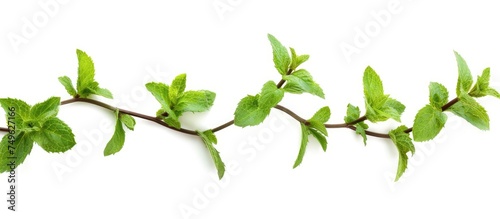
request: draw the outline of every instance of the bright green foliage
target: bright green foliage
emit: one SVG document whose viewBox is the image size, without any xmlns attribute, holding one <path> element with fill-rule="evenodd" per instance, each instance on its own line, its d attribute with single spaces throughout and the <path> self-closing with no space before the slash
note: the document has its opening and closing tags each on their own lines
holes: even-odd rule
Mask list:
<svg viewBox="0 0 500 219">
<path fill-rule="evenodd" d="M 309 133 L 307 126 L 302 123 L 301 124 L 301 143 L 298 156 L 297 157 L 293 167 L 294 168 L 298 167 L 302 162 L 303 158 L 305 154 L 308 141 L 308 137 Z"/>
<path fill-rule="evenodd" d="M 121 112 L 119 118 L 122 122 L 128 129 L 133 131 L 136 124 L 136 123 L 135 119 L 131 116 L 127 114 L 123 114 Z"/>
<path fill-rule="evenodd" d="M 305 124 L 301 122 L 301 129 L 302 137 L 301 144 L 298 156 L 295 162 L 294 167 L 295 168 L 300 165 L 303 159 L 305 153 L 309 135 L 311 135 L 318 140 L 323 150 L 326 151 L 327 149 L 327 139 L 328 133 L 326 129 L 325 124 L 330 118 L 331 112 L 329 107 L 323 107 L 314 114 Z"/>
<path fill-rule="evenodd" d="M 100 87 L 98 82 L 95 81 L 95 71 L 94 64 L 90 56 L 89 56 L 84 52 L 80 50 L 77 50 L 78 65 L 78 74 L 76 90 L 75 89 L 70 78 L 66 76 L 59 77 L 60 83 L 64 86 L 66 90 L 71 96 L 76 97 L 86 98 L 92 95 L 96 95 L 101 96 L 112 99 L 113 98 L 112 93 L 108 90 Z"/>
<path fill-rule="evenodd" d="M 303 55 L 297 56 L 295 49 L 291 48 L 290 49 L 292 57 L 292 62 L 290 66 L 290 69 L 293 71 L 302 64 L 308 60 L 310 56 L 308 55 Z"/>
<path fill-rule="evenodd" d="M 259 108 L 259 100 L 260 96 L 259 94 L 256 96 L 251 96 L 249 95 L 240 101 L 234 114 L 235 118 L 234 120 L 235 124 L 240 127 L 253 126 L 257 125 L 263 122 L 270 112 L 270 108 Z"/>
<path fill-rule="evenodd" d="M 447 115 L 442 112 L 442 107 L 447 104 L 448 100 L 448 92 L 446 88 L 442 85 L 435 82 L 431 82 L 429 86 L 429 104 L 422 108 L 417 114 L 414 120 L 413 129 L 413 136 L 415 141 L 420 142 L 431 140 L 437 136 L 444 126 L 447 120 Z"/>
<path fill-rule="evenodd" d="M 301 69 L 294 72 L 290 75 L 286 75 L 282 77 L 287 82 L 284 87 L 284 90 L 290 93 L 299 94 L 305 93 L 309 93 L 318 96 L 322 98 L 326 98 L 325 97 L 324 93 L 321 87 L 314 81 L 312 76 L 311 75 L 307 70 Z"/>
<path fill-rule="evenodd" d="M 366 116 L 369 121 L 374 122 L 378 122 L 385 121 L 391 118 L 399 122 L 401 114 L 405 111 L 405 106 L 398 101 L 389 97 L 389 95 L 385 95 L 384 92 L 382 82 L 380 78 L 376 72 L 369 66 L 365 70 L 363 78 L 364 91 L 365 99 L 366 110 L 367 110 Z"/>
<path fill-rule="evenodd" d="M 59 119 L 55 117 L 51 117 L 43 123 L 44 124 L 40 127 L 40 131 L 29 133 L 32 135 L 32 139 L 46 151 L 49 152 L 64 152 L 72 148 L 76 143 L 72 131 L 69 126 Z"/>
<path fill-rule="evenodd" d="M 262 123 L 269 114 L 272 108 L 276 106 L 284 97 L 284 90 L 276 87 L 278 86 L 272 81 L 268 81 L 262 86 L 261 93 L 254 96 L 249 95 L 240 101 L 234 114 L 235 118 L 235 125 L 242 127 L 250 126 L 254 126 Z"/>
<path fill-rule="evenodd" d="M 448 103 L 448 90 L 441 84 L 435 82 L 431 82 L 429 86 L 429 101 L 432 106 L 437 109 L 441 109 L 444 105 Z"/>
<path fill-rule="evenodd" d="M 178 116 L 181 116 L 185 112 L 204 112 L 209 110 L 212 106 L 215 100 L 216 94 L 210 91 L 204 90 L 197 91 L 187 91 L 181 94 L 177 99 L 177 103 L 174 107 L 174 111 L 178 113 Z"/>
<path fill-rule="evenodd" d="M 486 68 L 480 77 L 479 75 L 476 83 L 473 87 L 470 92 L 470 96 L 475 97 L 483 97 L 489 95 L 498 98 L 500 98 L 500 93 L 494 89 L 489 86 L 490 82 L 490 68 Z"/>
<path fill-rule="evenodd" d="M 186 85 L 186 74 L 181 74 L 175 78 L 170 86 L 163 83 L 153 82 L 147 83 L 146 86 L 147 90 L 153 95 L 160 104 L 161 108 L 157 113 L 157 117 L 161 118 L 167 125 L 180 129 L 181 125 L 178 118 L 186 112 L 204 112 L 210 109 L 213 105 L 216 95 L 215 93 L 206 90 L 192 91 L 185 91 Z"/>
<path fill-rule="evenodd" d="M 289 67 L 291 63 L 291 59 L 286 48 L 272 35 L 268 33 L 268 38 L 271 44 L 273 51 L 273 59 L 275 66 L 275 67 L 281 75 L 286 75 Z"/>
<path fill-rule="evenodd" d="M 73 97 L 77 95 L 77 92 L 73 86 L 73 84 L 71 80 L 68 76 L 62 76 L 58 78 L 59 82 L 63 85 L 68 93 L 69 94 Z"/>
<path fill-rule="evenodd" d="M 272 81 L 267 81 L 269 82 L 266 82 L 261 90 L 260 96 L 258 102 L 260 108 L 266 109 L 271 108 L 275 106 L 282 100 L 284 96 L 284 92 L 283 89 L 279 89 L 276 84 Z"/>
<path fill-rule="evenodd" d="M 25 132 L 20 132 L 14 136 L 14 140 L 9 138 L 9 135 L 4 135 L 0 143 L 0 173 L 7 172 L 11 171 L 10 163 L 14 160 L 15 164 L 14 168 L 16 168 L 25 161 L 26 157 L 30 154 L 33 146 L 33 142 L 32 138 L 28 136 Z M 16 159 L 10 159 L 11 157 Z M 11 146 L 11 148 L 8 147 Z"/>
<path fill-rule="evenodd" d="M 454 52 L 458 67 L 459 76 L 458 79 L 456 91 L 457 96 L 461 96 L 461 94 L 467 94 L 471 87 L 473 83 L 473 76 L 472 78 L 471 72 L 466 62 L 462 57 L 462 56 L 455 51 Z"/>
<path fill-rule="evenodd" d="M 389 132 L 389 136 L 396 146 L 398 150 L 399 154 L 399 160 L 397 172 L 395 181 L 398 181 L 399 179 L 405 171 L 407 169 L 408 159 L 407 153 L 411 151 L 412 155 L 415 153 L 415 148 L 411 139 L 408 133 L 404 131 L 407 130 L 407 126 L 401 126 Z"/>
<path fill-rule="evenodd" d="M 489 117 L 485 109 L 475 100 L 467 94 L 463 94 L 458 99 L 461 100 L 448 109 L 456 115 L 461 117 L 467 121 L 481 130 L 489 130 Z"/>
<path fill-rule="evenodd" d="M 209 151 L 213 161 L 215 165 L 218 172 L 219 179 L 222 179 L 224 175 L 225 171 L 225 165 L 222 160 L 218 151 L 215 149 L 214 144 L 217 144 L 217 139 L 213 132 L 210 130 L 208 130 L 204 132 L 198 132 L 198 134 L 202 139 L 204 143 Z"/>
<path fill-rule="evenodd" d="M 56 117 L 57 116 L 60 103 L 60 97 L 51 97 L 45 101 L 31 106 L 21 100 L 8 98 L 0 99 L 0 104 L 6 113 L 7 125 L 15 129 L 15 132 L 5 136 L 0 144 L 0 172 L 8 171 L 7 167 L 9 154 L 16 158 L 16 167 L 23 162 L 30 152 L 34 142 L 43 148 L 46 152 L 64 152 L 72 148 L 76 143 L 72 132 L 68 125 Z M 14 119 L 9 119 L 13 113 L 15 113 Z M 15 150 L 8 147 L 14 146 Z M 10 154 L 11 150 L 13 154 Z"/>
<path fill-rule="evenodd" d="M 348 124 L 350 124 L 360 118 L 361 114 L 359 107 L 349 104 L 348 103 L 346 116 L 344 117 L 344 121 Z M 364 144 L 366 145 L 367 138 L 366 134 L 366 130 L 370 127 L 365 123 L 363 122 L 359 122 L 355 124 L 353 124 L 356 128 L 356 134 L 358 134 L 362 136 Z"/>
<path fill-rule="evenodd" d="M 104 151 L 104 155 L 107 156 L 115 154 L 119 152 L 123 148 L 125 141 L 125 131 L 123 127 L 124 124 L 129 130 L 134 130 L 135 125 L 136 123 L 134 119 L 129 115 L 120 113 L 119 110 L 116 110 L 115 113 L 116 120 L 115 131 L 112 137 L 107 144 L 105 149 Z"/>
<path fill-rule="evenodd" d="M 413 129 L 413 134 L 414 140 L 418 142 L 427 141 L 432 139 L 437 136 L 444 126 L 447 120 L 447 116 L 441 110 L 430 105 L 427 105 L 419 111 L 416 116 L 414 120 Z"/>
</svg>

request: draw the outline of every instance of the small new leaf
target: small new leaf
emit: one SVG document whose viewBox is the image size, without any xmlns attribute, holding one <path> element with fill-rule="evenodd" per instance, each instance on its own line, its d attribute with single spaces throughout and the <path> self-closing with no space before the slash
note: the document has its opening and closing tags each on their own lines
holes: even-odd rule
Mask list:
<svg viewBox="0 0 500 219">
<path fill-rule="evenodd" d="M 390 118 L 394 119 L 394 120 L 399 122 L 401 115 L 405 110 L 405 106 L 401 103 L 395 99 L 389 98 L 389 95 L 385 95 L 382 82 L 380 78 L 376 72 L 369 66 L 365 70 L 363 78 L 364 91 L 365 99 L 366 111 L 366 116 L 369 121 L 374 122 L 378 122 L 385 121 Z"/>
<path fill-rule="evenodd" d="M 83 94 L 87 92 L 84 90 L 94 86 L 94 82 L 95 72 L 94 64 L 90 56 L 87 55 L 84 51 L 78 50 L 77 49 L 78 67 L 78 73 L 77 88 L 78 94 Z"/>
<path fill-rule="evenodd" d="M 0 143 L 0 173 L 6 172 L 10 172 L 14 168 L 15 168 L 24 162 L 26 158 L 30 153 L 33 146 L 33 142 L 30 137 L 25 132 L 21 132 L 16 135 L 14 141 L 8 137 L 11 135 L 4 135 Z M 10 144 L 9 141 L 13 141 L 13 144 Z M 14 162 L 14 165 L 11 163 Z"/>
<path fill-rule="evenodd" d="M 483 97 L 489 95 L 498 98 L 500 98 L 500 96 L 499 92 L 489 86 L 490 82 L 490 68 L 486 68 L 480 77 L 479 75 L 476 83 L 470 92 L 470 96 L 475 97 Z"/>
<path fill-rule="evenodd" d="M 174 106 L 174 111 L 182 113 L 185 112 L 204 112 L 210 109 L 213 105 L 216 95 L 215 93 L 210 91 L 204 90 L 198 91 L 189 91 L 182 93 L 178 99 L 177 105 Z"/>
<path fill-rule="evenodd" d="M 320 123 L 325 123 L 329 120 L 331 115 L 331 111 L 329 107 L 327 106 L 324 107 L 317 111 L 309 121 L 316 121 Z"/>
<path fill-rule="evenodd" d="M 457 96 L 461 96 L 461 94 L 467 94 L 471 87 L 473 83 L 473 78 L 471 74 L 471 72 L 466 62 L 462 57 L 462 56 L 455 51 L 454 52 L 457 63 L 459 75 L 457 85 L 456 92 Z"/>
<path fill-rule="evenodd" d="M 308 126 L 315 129 L 325 136 L 329 136 L 328 135 L 324 122 L 325 124 L 329 119 L 331 115 L 331 112 L 329 107 L 325 106 L 316 112 L 311 119 L 308 120 Z"/>
<path fill-rule="evenodd" d="M 104 151 L 104 156 L 107 156 L 115 154 L 119 152 L 123 148 L 125 141 L 125 130 L 124 130 L 122 122 L 120 118 L 118 110 L 115 112 L 116 118 L 116 120 L 115 131 L 112 137 L 107 144 Z"/>
<path fill-rule="evenodd" d="M 55 117 L 52 117 L 43 123 L 40 131 L 33 133 L 33 140 L 46 151 L 56 153 L 65 152 L 71 149 L 76 143 L 74 136 L 70 127 L 65 123 L 61 120 Z"/>
<path fill-rule="evenodd" d="M 311 135 L 315 138 L 317 139 L 321 146 L 324 151 L 326 152 L 328 143 L 326 138 L 325 135 L 317 130 L 311 127 L 308 127 L 308 130 Z"/>
<path fill-rule="evenodd" d="M 300 123 L 301 125 L 301 143 L 299 153 L 294 164 L 293 168 L 295 168 L 299 166 L 302 162 L 303 158 L 305 154 L 308 141 L 308 130 L 307 126 L 302 123 Z"/>
<path fill-rule="evenodd" d="M 85 98 L 91 95 L 97 95 L 112 99 L 113 97 L 110 91 L 106 89 L 99 87 L 99 83 L 95 81 L 94 76 L 95 78 L 95 71 L 94 64 L 90 56 L 89 56 L 84 52 L 80 50 L 77 50 L 78 66 L 77 90 L 77 94 L 72 96 L 78 95 L 83 98 Z M 71 92 L 72 87 L 71 80 L 63 77 L 61 81 L 71 95 L 72 91 Z"/>
<path fill-rule="evenodd" d="M 287 50 L 273 35 L 269 34 L 268 33 L 268 38 L 272 46 L 273 52 L 273 59 L 275 66 L 275 67 L 281 75 L 286 75 L 289 67 L 291 63 L 291 60 Z"/>
<path fill-rule="evenodd" d="M 163 83 L 162 83 L 151 82 L 146 84 L 146 87 L 148 91 L 152 94 L 161 105 L 164 110 L 170 110 L 171 103 L 169 97 L 169 86 Z"/>
<path fill-rule="evenodd" d="M 448 109 L 450 111 L 459 116 L 463 118 L 471 124 L 475 126 L 481 130 L 489 130 L 489 117 L 485 109 L 475 100 L 467 94 L 464 94 L 459 97 L 459 102 L 458 102 Z"/>
<path fill-rule="evenodd" d="M 59 82 L 63 85 L 70 96 L 75 97 L 77 94 L 77 92 L 74 87 L 71 80 L 68 76 L 63 76 L 58 78 Z"/>
<path fill-rule="evenodd" d="M 365 69 L 365 71 L 363 77 L 364 93 L 366 101 L 372 106 L 376 106 L 379 105 L 386 96 L 384 95 L 384 91 L 382 82 L 378 74 L 369 66 Z"/>
<path fill-rule="evenodd" d="M 287 81 L 284 87 L 284 90 L 290 93 L 299 94 L 306 92 L 320 97 L 324 99 L 325 97 L 324 93 L 322 89 L 313 79 L 313 78 L 309 72 L 303 69 L 301 69 L 296 71 L 292 74 L 283 76 L 283 79 Z"/>
<path fill-rule="evenodd" d="M 439 109 L 444 105 L 448 103 L 448 95 L 449 95 L 447 90 L 446 87 L 441 84 L 435 82 L 431 82 L 429 86 L 429 100 L 431 105 L 437 109 Z"/>
<path fill-rule="evenodd" d="M 406 126 L 401 126 L 389 132 L 389 136 L 396 146 L 398 150 L 399 154 L 399 159 L 397 172 L 396 176 L 395 181 L 398 181 L 407 168 L 408 160 L 407 152 L 411 152 L 413 156 L 414 152 L 415 154 L 415 148 L 411 139 L 408 133 L 404 133 L 407 128 Z"/>
<path fill-rule="evenodd" d="M 417 114 L 414 120 L 413 129 L 413 137 L 415 141 L 420 142 L 427 141 L 432 139 L 437 136 L 444 126 L 447 120 L 447 115 L 442 112 L 440 108 L 436 108 L 430 105 L 427 105 L 421 109 Z"/>
<path fill-rule="evenodd" d="M 176 77 L 172 82 L 171 86 L 169 88 L 169 92 L 168 94 L 170 99 L 174 105 L 177 103 L 177 100 L 181 94 L 185 91 L 186 85 L 186 74 L 181 74 L 177 76 Z"/>
<path fill-rule="evenodd" d="M 366 146 L 367 138 L 366 131 L 369 127 L 366 123 L 362 122 L 358 122 L 360 123 L 355 124 L 356 130 L 355 129 L 356 134 L 358 134 L 362 136 L 364 145 Z"/>
<path fill-rule="evenodd" d="M 346 123 L 350 123 L 353 122 L 359 118 L 360 118 L 361 112 L 359 108 L 359 107 L 349 104 L 348 103 L 346 115 L 344 118 L 344 120 Z"/>
<path fill-rule="evenodd" d="M 258 103 L 259 103 L 259 107 L 264 109 L 271 108 L 275 106 L 282 100 L 284 96 L 284 92 L 282 89 L 278 89 L 276 84 L 272 81 L 267 81 L 263 86 L 261 90 L 260 97 Z"/>
<path fill-rule="evenodd" d="M 297 56 L 295 49 L 291 48 L 290 49 L 292 57 L 292 62 L 290 68 L 293 71 L 302 64 L 308 60 L 310 56 L 308 55 L 303 55 Z"/>
<path fill-rule="evenodd" d="M 98 85 L 93 87 L 91 87 L 87 89 L 91 92 L 89 93 L 100 96 L 111 99 L 113 99 L 113 96 L 111 92 L 107 89 L 98 87 Z"/>
<path fill-rule="evenodd" d="M 204 132 L 198 132 L 198 135 L 201 137 L 204 143 L 209 151 L 213 161 L 217 169 L 218 173 L 219 179 L 222 179 L 224 175 L 225 171 L 225 165 L 222 160 L 218 151 L 215 149 L 214 144 L 217 144 L 217 140 L 215 135 L 214 134 L 211 130 L 208 130 Z"/>
<path fill-rule="evenodd" d="M 248 95 L 248 96 L 242 99 L 239 103 L 234 114 L 235 115 L 234 124 L 240 127 L 254 126 L 259 124 L 263 122 L 270 112 L 270 108 L 259 108 L 259 103 L 260 95 L 252 96 Z"/>
<path fill-rule="evenodd" d="M 120 118 L 119 118 L 121 121 L 128 129 L 133 131 L 136 124 L 136 123 L 135 119 L 131 116 L 127 114 L 120 113 Z"/>
</svg>

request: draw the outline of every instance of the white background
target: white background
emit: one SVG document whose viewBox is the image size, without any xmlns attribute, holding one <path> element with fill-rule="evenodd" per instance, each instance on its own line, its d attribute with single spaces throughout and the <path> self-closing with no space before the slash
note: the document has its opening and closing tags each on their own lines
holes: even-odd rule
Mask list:
<svg viewBox="0 0 500 219">
<path fill-rule="evenodd" d="M 234 0 L 184 1 L 59 1 L 48 15 L 39 4 L 53 1 L 0 1 L 0 97 L 16 97 L 33 104 L 52 96 L 69 97 L 56 78 L 66 74 L 76 81 L 76 48 L 84 50 L 95 60 L 97 82 L 115 94 L 115 100 L 102 100 L 114 105 L 152 115 L 160 106 L 145 92 L 144 83 L 151 81 L 169 82 L 179 73 L 188 72 L 188 89 L 209 89 L 218 94 L 211 112 L 183 116 L 184 127 L 203 130 L 230 120 L 238 102 L 244 95 L 257 93 L 265 81 L 280 79 L 273 67 L 271 49 L 266 34 L 272 32 L 284 45 L 294 47 L 298 52 L 310 54 L 312 59 L 304 65 L 327 93 L 325 100 L 309 95 L 287 95 L 282 104 L 306 118 L 325 105 L 332 108 L 332 123 L 342 123 L 346 105 L 352 103 L 364 109 L 361 78 L 365 67 L 371 65 L 383 79 L 386 92 L 407 106 L 401 122 L 410 126 L 417 111 L 428 102 L 428 82 L 435 81 L 445 84 L 453 98 L 457 74 L 453 50 L 458 51 L 468 62 L 473 74 L 477 75 L 486 67 L 492 67 L 492 85 L 500 90 L 500 34 L 497 30 L 500 18 L 495 1 L 424 1 L 396 0 L 366 1 L 256 1 Z M 491 131 L 483 132 L 450 114 L 448 123 L 440 136 L 434 141 L 416 144 L 417 153 L 410 161 L 410 168 L 399 183 L 392 183 L 397 166 L 397 150 L 388 139 L 369 138 L 367 147 L 363 146 L 361 138 L 349 130 L 338 129 L 330 130 L 328 152 L 324 153 L 312 138 L 302 165 L 293 171 L 292 166 L 299 149 L 299 124 L 278 111 L 274 111 L 265 123 L 256 127 L 242 129 L 234 126 L 218 133 L 219 142 L 217 146 L 226 165 L 236 167 L 234 171 L 228 171 L 224 180 L 217 184 L 216 172 L 208 153 L 198 138 L 180 134 L 139 119 L 135 132 L 128 131 L 124 149 L 115 156 L 103 157 L 103 149 L 112 133 L 113 113 L 89 105 L 77 104 L 61 107 L 60 117 L 72 127 L 78 141 L 74 149 L 64 154 L 48 154 L 36 145 L 18 172 L 18 211 L 14 214 L 7 210 L 7 203 L 0 204 L 0 218 L 67 218 L 110 217 L 183 218 L 180 208 L 190 209 L 194 218 L 449 218 L 461 216 L 465 218 L 498 218 L 500 200 L 499 153 L 498 136 L 500 132 L 500 100 L 487 97 L 479 100 L 491 114 Z M 370 35 L 356 53 L 347 57 L 341 50 L 341 43 L 353 45 L 359 34 L 356 29 L 366 32 Z M 397 126 L 396 122 L 371 125 L 372 130 L 386 132 Z M 22 30 L 36 17 L 35 32 L 24 36 Z M 0 193 L 7 193 L 7 174 L 0 175 Z M 23 44 L 17 46 L 10 41 L 13 35 L 26 38 Z M 380 21 L 373 14 L 389 13 L 391 18 Z M 218 3 L 230 10 L 219 12 L 213 6 Z M 71 172 L 56 172 L 53 168 L 62 166 Z M 258 144 L 257 148 L 250 143 L 253 138 Z M 7 200 L 7 195 L 0 195 L 0 200 Z"/>
</svg>

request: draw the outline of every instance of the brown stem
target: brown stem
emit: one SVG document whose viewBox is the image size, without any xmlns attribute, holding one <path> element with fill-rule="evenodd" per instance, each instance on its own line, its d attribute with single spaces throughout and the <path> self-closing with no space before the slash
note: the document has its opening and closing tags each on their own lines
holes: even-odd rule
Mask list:
<svg viewBox="0 0 500 219">
<path fill-rule="evenodd" d="M 131 111 L 118 108 L 112 106 L 96 100 L 83 98 L 74 98 L 72 99 L 66 100 L 61 102 L 61 105 L 65 105 L 77 102 L 83 102 L 95 105 L 112 111 L 119 110 L 120 113 L 126 114 L 139 118 L 153 122 L 154 122 L 165 127 L 185 134 L 194 135 L 198 135 L 196 131 L 184 129 L 183 128 L 179 129 L 170 126 L 158 118 L 146 115 Z"/>
<path fill-rule="evenodd" d="M 0 127 L 0 132 L 4 132 L 8 133 L 10 130 L 7 128 Z"/>
</svg>

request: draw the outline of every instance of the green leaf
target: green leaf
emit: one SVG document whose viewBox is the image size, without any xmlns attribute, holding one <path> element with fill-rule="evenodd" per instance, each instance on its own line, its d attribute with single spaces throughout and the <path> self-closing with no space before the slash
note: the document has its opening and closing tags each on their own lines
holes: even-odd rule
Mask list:
<svg viewBox="0 0 500 219">
<path fill-rule="evenodd" d="M 309 122 L 308 127 L 313 128 L 317 130 L 321 133 L 326 136 L 328 136 L 328 133 L 326 128 L 324 124 L 324 123 L 319 122 L 314 120 L 310 121 L 307 122 Z"/>
<path fill-rule="evenodd" d="M 91 92 L 89 93 L 92 94 L 100 96 L 111 99 L 113 99 L 113 96 L 111 92 L 107 89 L 102 88 L 98 87 L 98 83 L 97 86 L 91 87 L 87 89 Z"/>
<path fill-rule="evenodd" d="M 275 106 L 282 100 L 284 96 L 284 92 L 282 89 L 278 89 L 276 84 L 272 81 L 268 81 L 262 86 L 260 97 L 258 103 L 259 101 L 259 107 L 264 109 L 269 108 L 271 108 Z"/>
<path fill-rule="evenodd" d="M 250 126 L 254 126 L 259 124 L 263 122 L 270 112 L 270 108 L 264 108 L 266 109 L 259 108 L 259 102 L 260 95 L 252 96 L 248 95 L 240 101 L 238 105 L 234 114 L 235 116 L 234 122 L 236 126 L 243 127 Z"/>
<path fill-rule="evenodd" d="M 36 104 L 32 107 L 30 111 L 31 119 L 42 122 L 52 117 L 55 117 L 58 113 L 60 102 L 60 98 L 58 97 L 52 97 L 47 100 L 41 103 Z"/>
<path fill-rule="evenodd" d="M 169 97 L 169 86 L 163 83 L 162 83 L 151 82 L 146 84 L 146 87 L 148 91 L 152 94 L 161 105 L 164 110 L 170 110 L 171 103 Z"/>
<path fill-rule="evenodd" d="M 464 94 L 459 97 L 459 101 L 449 108 L 448 110 L 459 116 L 463 118 L 471 124 L 475 126 L 481 130 L 489 130 L 489 117 L 485 109 L 475 100 L 467 94 Z"/>
<path fill-rule="evenodd" d="M 366 99 L 365 102 L 367 111 L 366 116 L 369 121 L 374 122 L 387 121 L 390 117 L 396 121 L 400 122 L 400 118 L 406 107 L 398 101 L 394 99 L 388 97 L 386 94 L 383 99 L 382 97 L 378 102 L 370 105 Z"/>
<path fill-rule="evenodd" d="M 489 86 L 490 82 L 490 68 L 486 68 L 480 77 L 479 75 L 476 83 L 470 92 L 470 96 L 475 97 L 483 97 L 489 95 L 498 98 L 500 98 L 500 94 L 494 89 Z"/>
<path fill-rule="evenodd" d="M 291 61 L 290 57 L 287 50 L 273 35 L 269 34 L 268 33 L 268 38 L 272 46 L 273 52 L 273 59 L 275 66 L 275 67 L 281 75 L 286 75 Z"/>
<path fill-rule="evenodd" d="M 53 117 L 44 122 L 42 126 L 40 131 L 33 133 L 33 140 L 47 152 L 63 152 L 67 151 L 72 148 L 76 143 L 71 128 L 65 123 L 61 120 L 57 118 Z"/>
<path fill-rule="evenodd" d="M 473 78 L 471 74 L 471 72 L 466 62 L 462 57 L 462 56 L 455 51 L 454 52 L 458 67 L 459 76 L 458 79 L 457 86 L 456 90 L 457 96 L 461 96 L 461 94 L 467 94 L 470 89 L 473 83 Z"/>
<path fill-rule="evenodd" d="M 95 71 L 94 64 L 90 56 L 89 56 L 84 52 L 80 50 L 77 50 L 78 65 L 78 73 L 77 88 L 78 94 L 83 94 L 85 89 L 95 86 L 92 84 L 94 83 Z"/>
<path fill-rule="evenodd" d="M 448 103 L 448 92 L 446 88 L 446 87 L 441 84 L 435 82 L 431 82 L 429 86 L 429 100 L 431 105 L 437 109 L 441 109 L 441 107 Z"/>
<path fill-rule="evenodd" d="M 287 81 L 287 82 L 284 87 L 284 90 L 290 93 L 299 94 L 305 92 L 318 96 L 322 98 L 326 98 L 325 97 L 324 93 L 321 87 L 315 82 L 314 82 L 313 78 L 310 73 L 303 69 L 301 69 L 296 71 L 292 74 L 283 76 L 283 79 Z"/>
<path fill-rule="evenodd" d="M 366 123 L 362 122 L 358 122 L 360 123 L 355 124 L 356 130 L 355 129 L 356 134 L 358 134 L 362 136 L 364 145 L 366 146 L 367 138 L 366 131 L 369 127 Z"/>
<path fill-rule="evenodd" d="M 77 94 L 77 92 L 74 87 L 71 80 L 68 76 L 63 76 L 58 78 L 59 82 L 63 85 L 70 96 L 75 97 Z"/>
<path fill-rule="evenodd" d="M 329 119 L 331 115 L 331 112 L 329 107 L 325 106 L 316 112 L 311 119 L 308 120 L 309 125 L 308 126 L 313 128 L 317 130 L 321 133 L 326 136 L 328 136 L 328 134 L 324 123 L 326 123 Z"/>
<path fill-rule="evenodd" d="M 301 139 L 302 139 L 301 142 L 299 153 L 294 164 L 293 168 L 295 168 L 301 164 L 306 151 L 306 147 L 308 142 L 308 128 L 303 123 L 299 123 L 301 124 L 301 134 L 302 132 Z"/>
<path fill-rule="evenodd" d="M 218 143 L 215 135 L 214 134 L 211 130 L 208 130 L 204 132 L 198 132 L 198 134 L 202 139 L 204 143 L 209 151 L 213 161 L 217 169 L 218 173 L 219 179 L 222 179 L 224 175 L 225 171 L 225 165 L 222 160 L 219 153 L 215 148 L 213 145 Z"/>
<path fill-rule="evenodd" d="M 33 146 L 33 142 L 27 134 L 23 132 L 18 132 L 15 137 L 12 145 L 8 142 L 12 140 L 8 138 L 11 135 L 4 135 L 0 143 L 0 173 L 7 172 L 11 171 L 10 163 L 14 161 L 14 168 L 15 168 L 22 164 L 31 151 Z"/>
<path fill-rule="evenodd" d="M 386 121 L 387 119 L 391 118 L 399 122 L 400 122 L 400 118 L 406 107 L 398 101 L 389 97 L 389 95 L 385 95 L 382 82 L 380 78 L 376 72 L 369 66 L 365 70 L 363 78 L 364 91 L 365 99 L 366 110 L 367 110 L 366 116 L 369 121 L 374 122 Z"/>
<path fill-rule="evenodd" d="M 360 118 L 361 112 L 359 108 L 359 107 L 349 104 L 348 103 L 346 115 L 344 118 L 345 123 L 351 123 Z"/>
<path fill-rule="evenodd" d="M 11 112 L 9 108 L 14 107 L 15 109 L 15 117 L 16 125 L 22 125 L 22 122 L 29 120 L 30 116 L 30 112 L 31 106 L 27 104 L 27 103 L 23 101 L 18 99 L 6 98 L 1 98 L 0 100 L 0 104 L 6 113 L 7 113 Z"/>
<path fill-rule="evenodd" d="M 166 124 L 177 129 L 180 129 L 181 127 L 180 120 L 179 122 L 178 118 L 172 116 L 172 115 L 168 115 L 170 116 L 162 120 L 166 123 Z"/>
<path fill-rule="evenodd" d="M 134 128 L 136 124 L 136 123 L 135 119 L 131 116 L 127 114 L 120 113 L 120 119 L 123 124 L 130 130 L 134 130 Z"/>
<path fill-rule="evenodd" d="M 214 102 L 216 95 L 215 93 L 210 91 L 204 90 L 198 91 L 188 91 L 180 95 L 178 99 L 177 106 L 176 104 L 173 111 L 182 112 L 203 112 L 209 110 L 212 106 Z"/>
<path fill-rule="evenodd" d="M 489 88 L 487 91 L 487 95 L 489 95 L 500 99 L 500 93 L 494 89 L 493 88 Z"/>
<path fill-rule="evenodd" d="M 309 59 L 309 55 L 303 55 L 297 56 L 295 49 L 291 48 L 290 49 L 292 57 L 292 62 L 290 68 L 293 71 L 298 67 Z"/>
<path fill-rule="evenodd" d="M 326 153 L 327 147 L 327 140 L 325 136 L 317 130 L 311 127 L 308 127 L 308 130 L 312 136 L 316 138 L 322 147 L 322 148 Z"/>
<path fill-rule="evenodd" d="M 308 120 L 311 121 L 317 121 L 321 123 L 325 123 L 329 120 L 331 115 L 331 111 L 329 107 L 328 106 L 324 106 L 326 107 L 323 107 L 315 113 L 311 119 Z"/>
<path fill-rule="evenodd" d="M 169 88 L 169 98 L 172 103 L 176 104 L 179 97 L 185 90 L 186 86 L 186 74 L 181 74 L 177 76 L 176 76 L 171 85 Z"/>
<path fill-rule="evenodd" d="M 364 90 L 365 100 L 372 106 L 381 106 L 384 101 L 386 97 L 386 95 L 384 95 L 383 85 L 381 80 L 378 74 L 369 66 L 365 69 L 363 80 Z"/>
<path fill-rule="evenodd" d="M 116 116 L 116 120 L 115 131 L 112 137 L 109 142 L 108 142 L 104 151 L 104 156 L 107 156 L 115 154 L 119 152 L 123 148 L 125 141 L 125 132 L 121 121 L 120 118 L 118 110 L 115 113 Z"/>
<path fill-rule="evenodd" d="M 444 126 L 447 120 L 447 116 L 442 112 L 440 108 L 438 109 L 430 105 L 427 105 L 421 109 L 417 114 L 414 120 L 413 129 L 413 137 L 415 141 L 420 142 L 427 141 L 432 139 L 437 136 Z"/>
<path fill-rule="evenodd" d="M 405 107 L 403 104 L 396 100 L 391 98 L 388 98 L 384 104 L 381 110 L 385 116 L 386 117 L 391 118 L 398 122 L 400 122 L 400 118 L 405 109 Z"/>
<path fill-rule="evenodd" d="M 395 181 L 398 181 L 407 168 L 408 158 L 407 153 L 411 151 L 412 155 L 415 153 L 415 148 L 411 139 L 408 133 L 405 133 L 405 130 L 407 130 L 407 126 L 401 126 L 389 132 L 389 136 L 396 146 L 399 152 L 399 160 L 397 172 L 396 176 Z"/>
</svg>

